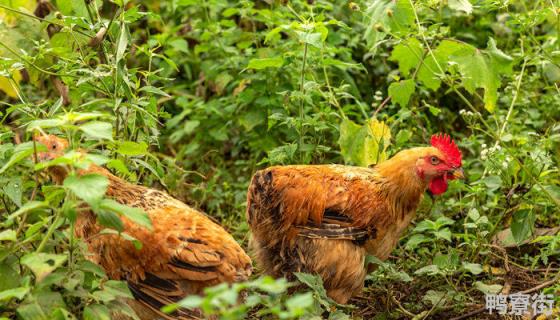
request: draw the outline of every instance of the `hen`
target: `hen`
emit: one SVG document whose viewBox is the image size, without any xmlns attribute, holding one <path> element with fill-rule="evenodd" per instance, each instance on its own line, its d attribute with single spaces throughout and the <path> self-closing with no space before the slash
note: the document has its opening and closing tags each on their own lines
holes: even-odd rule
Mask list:
<svg viewBox="0 0 560 320">
<path fill-rule="evenodd" d="M 202 213 L 173 198 L 164 192 L 129 183 L 98 166 L 91 165 L 87 170 L 78 171 L 80 175 L 94 173 L 108 177 L 109 185 L 106 195 L 122 204 L 143 209 L 152 221 L 153 231 L 148 230 L 124 217 L 121 218 L 126 233 L 141 241 L 144 245 L 138 251 L 132 243 L 115 234 L 103 234 L 99 232 L 104 228 L 96 223 L 96 216 L 89 210 L 82 211 L 76 221 L 75 234 L 87 243 L 91 260 L 103 267 L 110 278 L 126 280 L 135 299 L 129 302 L 141 319 L 191 319 L 201 317 L 196 311 L 183 309 L 169 316 L 159 311 L 162 306 L 175 302 L 190 294 L 200 294 L 203 288 L 223 282 L 234 282 L 246 280 L 252 273 L 251 260 L 229 233 Z M 37 141 L 48 148 L 37 156 L 43 161 L 53 159 L 63 155 L 68 146 L 68 141 L 52 135 L 36 137 Z M 68 173 L 65 166 L 53 166 L 48 170 L 54 181 L 61 184 Z"/>
<path fill-rule="evenodd" d="M 265 273 L 278 277 L 283 276 L 290 278 L 293 272 L 305 272 L 320 275 L 329 296 L 339 303 L 345 303 L 361 291 L 367 271 L 364 266 L 366 254 L 371 254 L 382 260 L 387 259 L 391 251 L 395 248 L 401 234 L 409 224 L 426 189 L 436 196 L 447 191 L 447 181 L 463 177 L 461 153 L 453 140 L 447 135 L 434 135 L 431 139 L 431 146 L 414 148 L 402 151 L 373 168 L 366 168 L 336 165 L 300 165 L 271 167 L 257 172 L 253 177 L 248 192 L 247 217 L 253 236 L 250 245 L 255 252 L 255 258 Z"/>
</svg>

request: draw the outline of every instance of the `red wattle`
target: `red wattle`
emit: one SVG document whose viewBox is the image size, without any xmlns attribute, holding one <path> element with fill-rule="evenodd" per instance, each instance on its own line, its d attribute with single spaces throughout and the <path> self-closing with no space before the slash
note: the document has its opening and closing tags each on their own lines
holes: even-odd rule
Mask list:
<svg viewBox="0 0 560 320">
<path fill-rule="evenodd" d="M 437 195 L 439 195 L 443 193 L 447 190 L 448 186 L 447 182 L 446 175 L 432 179 L 429 185 L 429 188 L 432 194 Z"/>
</svg>

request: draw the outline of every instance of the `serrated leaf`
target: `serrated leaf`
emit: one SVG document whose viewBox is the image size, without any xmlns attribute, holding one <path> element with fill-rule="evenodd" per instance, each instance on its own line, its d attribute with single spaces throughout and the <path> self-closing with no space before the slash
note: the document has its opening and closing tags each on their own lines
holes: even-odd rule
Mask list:
<svg viewBox="0 0 560 320">
<path fill-rule="evenodd" d="M 462 83 L 466 90 L 472 94 L 478 88 L 484 89 L 484 99 L 485 107 L 489 112 L 493 112 L 496 106 L 497 98 L 497 91 L 501 84 L 500 74 L 511 74 L 512 63 L 513 59 L 505 54 L 497 48 L 494 40 L 490 38 L 486 51 L 473 48 L 472 50 L 464 50 L 460 52 L 456 52 L 450 59 L 457 64 L 458 69 L 462 76 Z"/>
<path fill-rule="evenodd" d="M 152 231 L 152 224 L 151 220 L 146 212 L 140 208 L 132 207 L 127 206 L 119 203 L 111 199 L 104 199 L 99 206 L 103 209 L 111 211 L 124 216 L 130 220 Z"/>
<path fill-rule="evenodd" d="M 251 59 L 247 67 L 249 69 L 256 69 L 258 70 L 268 68 L 278 68 L 282 66 L 284 61 L 282 57 L 275 57 L 273 58 L 272 58 Z"/>
<path fill-rule="evenodd" d="M 21 264 L 27 266 L 35 275 L 38 283 L 43 279 L 43 278 L 62 265 L 67 259 L 67 255 L 63 255 L 43 253 L 29 253 L 21 258 Z"/>
<path fill-rule="evenodd" d="M 79 198 L 91 205 L 95 205 L 102 199 L 106 192 L 108 187 L 109 183 L 108 179 L 104 176 L 97 174 L 86 174 L 81 176 L 75 175 L 71 175 L 66 178 L 63 183 L 64 187 L 69 189 Z"/>
<path fill-rule="evenodd" d="M 93 121 L 79 126 L 79 129 L 88 137 L 94 139 L 104 139 L 112 141 L 113 139 L 112 124 L 107 122 Z"/>
<path fill-rule="evenodd" d="M 413 79 L 409 79 L 407 80 L 403 80 L 398 82 L 394 82 L 390 84 L 388 91 L 389 95 L 393 101 L 397 104 L 401 105 L 402 107 L 406 107 L 412 94 L 414 93 L 415 87 L 415 83 Z"/>
<path fill-rule="evenodd" d="M 371 119 L 363 126 L 358 125 L 348 119 L 344 119 L 341 124 L 340 129 L 340 137 L 338 141 L 345 162 L 349 163 L 353 163 L 360 166 L 367 166 L 378 163 L 386 158 L 385 151 L 389 144 L 391 136 L 389 127 L 383 122 L 380 122 L 375 119 Z"/>
<path fill-rule="evenodd" d="M 417 74 L 417 79 L 425 85 L 428 88 L 432 90 L 437 90 L 441 84 L 441 78 L 448 68 L 449 57 L 457 52 L 460 52 L 464 50 L 471 50 L 475 47 L 460 42 L 449 40 L 443 40 L 436 48 L 432 50 L 432 54 L 427 54 L 420 67 Z"/>
<path fill-rule="evenodd" d="M 423 56 L 423 47 L 421 43 L 415 38 L 410 38 L 395 46 L 392 52 L 389 60 L 393 61 L 398 62 L 399 70 L 403 76 L 407 76 L 410 74 L 410 70 L 417 67 L 421 61 Z"/>
<path fill-rule="evenodd" d="M 170 97 L 171 96 L 162 90 L 162 89 L 151 86 L 142 86 L 139 91 L 150 93 L 157 95 L 168 97 Z"/>
<path fill-rule="evenodd" d="M 120 218 L 116 213 L 109 211 L 102 210 L 98 210 L 94 213 L 96 213 L 97 221 L 100 225 L 117 230 L 119 232 L 125 231 L 124 230 L 124 224 Z"/>
<path fill-rule="evenodd" d="M 431 241 L 429 240 L 431 239 L 425 236 L 426 235 L 419 234 L 415 234 L 410 237 L 405 246 L 406 249 L 409 250 L 413 250 L 417 248 L 419 244 L 427 242 Z"/>
</svg>

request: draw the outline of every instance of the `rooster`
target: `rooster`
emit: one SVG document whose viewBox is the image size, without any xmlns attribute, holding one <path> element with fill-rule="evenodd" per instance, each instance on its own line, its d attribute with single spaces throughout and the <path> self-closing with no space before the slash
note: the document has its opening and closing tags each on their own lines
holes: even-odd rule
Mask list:
<svg viewBox="0 0 560 320">
<path fill-rule="evenodd" d="M 251 260 L 230 234 L 204 214 L 160 191 L 129 183 L 99 166 L 91 165 L 88 169 L 77 171 L 80 175 L 94 173 L 107 177 L 109 184 L 106 195 L 124 205 L 143 209 L 148 214 L 153 226 L 152 232 L 123 217 L 124 231 L 144 244 L 138 251 L 131 242 L 117 235 L 100 233 L 103 227 L 96 223 L 96 216 L 89 210 L 82 211 L 78 217 L 75 226 L 75 234 L 87 243 L 90 259 L 104 268 L 108 276 L 113 279 L 121 279 L 126 281 L 135 299 L 128 302 L 141 319 L 186 319 L 201 318 L 200 312 L 183 309 L 169 316 L 159 311 L 162 306 L 176 302 L 190 294 L 200 294 L 203 288 L 224 282 L 228 283 L 247 280 L 252 272 Z M 68 141 L 52 135 L 43 135 L 34 139 L 47 147 L 47 151 L 39 153 L 38 158 L 42 161 L 52 160 L 63 155 L 68 147 Z M 62 183 L 69 172 L 65 166 L 54 166 L 49 168 L 50 175 L 56 183 Z"/>
<path fill-rule="evenodd" d="M 246 216 L 252 232 L 251 247 L 255 254 L 255 258 L 264 272 L 273 276 L 293 279 L 292 272 L 303 272 L 321 275 L 328 296 L 339 303 L 346 304 L 351 297 L 361 292 L 367 271 L 364 266 L 366 253 L 385 261 L 396 246 L 400 236 L 412 220 L 425 191 L 429 190 L 435 196 L 447 191 L 449 180 L 463 178 L 462 155 L 455 143 L 448 135 L 434 135 L 431 139 L 431 146 L 404 150 L 372 168 L 367 168 L 337 165 L 300 165 L 272 167 L 256 172 L 249 187 Z"/>
</svg>

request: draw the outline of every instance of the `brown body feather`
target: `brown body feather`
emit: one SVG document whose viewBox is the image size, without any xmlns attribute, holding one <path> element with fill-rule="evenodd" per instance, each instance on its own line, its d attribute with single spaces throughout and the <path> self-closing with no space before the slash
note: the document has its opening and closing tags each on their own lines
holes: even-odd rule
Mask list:
<svg viewBox="0 0 560 320">
<path fill-rule="evenodd" d="M 407 149 L 372 169 L 337 165 L 284 166 L 267 168 L 256 173 L 249 187 L 248 198 L 247 218 L 253 234 L 251 245 L 257 261 L 266 273 L 279 277 L 284 276 L 291 278 L 292 272 L 308 272 L 322 277 L 329 296 L 342 304 L 361 291 L 367 271 L 364 267 L 365 257 L 368 253 L 385 260 L 395 247 L 400 236 L 409 224 L 426 189 L 427 182 L 419 178 L 414 169 L 416 162 L 427 154 L 441 154 L 434 147 Z"/>
<path fill-rule="evenodd" d="M 106 169 L 93 165 L 89 169 L 79 171 L 78 174 L 97 173 L 109 178 L 109 186 L 106 195 L 122 204 L 143 209 L 148 215 L 154 227 L 151 231 L 121 216 L 125 232 L 143 243 L 142 249 L 137 250 L 131 242 L 118 235 L 99 233 L 105 228 L 97 223 L 95 215 L 90 210 L 83 210 L 76 221 L 75 234 L 86 242 L 88 249 L 88 258 L 103 267 L 110 278 L 126 280 L 136 300 L 128 301 L 141 319 L 197 319 L 203 317 L 195 310 L 182 309 L 171 315 L 166 315 L 159 310 L 162 306 L 176 302 L 190 294 L 201 294 L 203 288 L 225 282 L 231 283 L 248 279 L 252 272 L 251 260 L 230 234 L 204 214 L 175 199 L 166 193 L 129 183 L 113 175 Z M 51 135 L 36 139 L 48 147 L 59 151 L 41 154 L 46 159 L 58 157 L 67 145 L 66 141 Z M 56 182 L 61 183 L 67 174 L 66 167 L 50 167 L 50 173 Z"/>
</svg>

